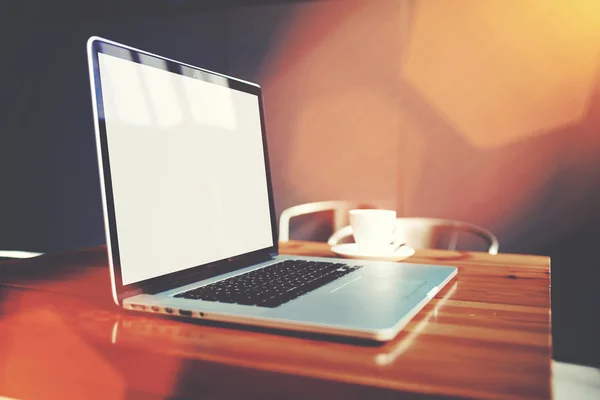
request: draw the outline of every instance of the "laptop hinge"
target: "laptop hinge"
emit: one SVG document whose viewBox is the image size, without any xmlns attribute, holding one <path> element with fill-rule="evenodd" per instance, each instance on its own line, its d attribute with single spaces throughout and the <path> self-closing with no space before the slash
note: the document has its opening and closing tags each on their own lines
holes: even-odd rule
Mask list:
<svg viewBox="0 0 600 400">
<path fill-rule="evenodd" d="M 137 295 L 143 294 L 145 292 L 140 288 L 134 290 L 130 290 L 126 292 L 119 293 L 118 296 L 119 303 L 121 304 L 123 300 Z"/>
</svg>

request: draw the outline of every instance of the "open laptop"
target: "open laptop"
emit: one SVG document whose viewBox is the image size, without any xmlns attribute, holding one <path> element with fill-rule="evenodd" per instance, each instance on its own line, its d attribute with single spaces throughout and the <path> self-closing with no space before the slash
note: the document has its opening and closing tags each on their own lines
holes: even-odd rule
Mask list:
<svg viewBox="0 0 600 400">
<path fill-rule="evenodd" d="M 454 267 L 278 255 L 275 214 L 269 167 L 261 89 L 258 85 L 179 62 L 97 37 L 88 40 L 88 56 L 105 223 L 113 297 L 118 305 L 130 310 L 290 330 L 339 335 L 383 341 L 393 338 L 458 272 Z"/>
</svg>

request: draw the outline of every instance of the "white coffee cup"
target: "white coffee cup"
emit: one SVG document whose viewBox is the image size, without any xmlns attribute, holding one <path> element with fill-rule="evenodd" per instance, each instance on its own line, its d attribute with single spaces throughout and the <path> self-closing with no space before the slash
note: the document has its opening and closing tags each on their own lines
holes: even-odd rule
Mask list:
<svg viewBox="0 0 600 400">
<path fill-rule="evenodd" d="M 350 225 L 352 226 L 354 239 L 358 247 L 359 251 L 373 254 L 386 252 L 391 250 L 394 246 L 390 246 L 394 240 L 394 234 L 396 227 L 396 211 L 392 210 L 374 209 L 355 209 L 349 211 Z"/>
</svg>

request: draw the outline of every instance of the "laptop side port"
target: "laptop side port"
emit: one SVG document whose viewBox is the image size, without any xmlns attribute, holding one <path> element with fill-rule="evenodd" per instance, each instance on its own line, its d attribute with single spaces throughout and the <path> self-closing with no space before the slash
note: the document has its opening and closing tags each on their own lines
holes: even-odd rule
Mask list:
<svg viewBox="0 0 600 400">
<path fill-rule="evenodd" d="M 165 310 L 167 313 L 171 314 L 173 313 L 173 309 L 169 307 L 166 307 Z"/>
<path fill-rule="evenodd" d="M 160 311 L 160 307 L 156 306 L 152 306 L 151 309 L 156 312 L 159 312 Z"/>
<path fill-rule="evenodd" d="M 137 304 L 132 304 L 129 306 L 133 309 L 138 310 L 146 310 L 146 306 Z"/>
<path fill-rule="evenodd" d="M 179 310 L 179 314 L 183 316 L 191 317 L 192 315 L 192 311 L 186 310 Z"/>
</svg>

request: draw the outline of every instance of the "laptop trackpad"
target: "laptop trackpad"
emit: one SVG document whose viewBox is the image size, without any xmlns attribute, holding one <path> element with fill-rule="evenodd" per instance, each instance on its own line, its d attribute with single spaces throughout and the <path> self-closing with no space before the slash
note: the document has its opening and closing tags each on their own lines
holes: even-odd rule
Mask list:
<svg viewBox="0 0 600 400">
<path fill-rule="evenodd" d="M 403 279 L 390 279 L 374 277 L 368 277 L 360 275 L 350 280 L 330 289 L 329 295 L 342 296 L 342 297 L 351 296 L 355 299 L 357 297 L 368 296 L 371 298 L 380 298 L 389 300 L 394 299 L 405 299 L 411 296 L 427 283 L 426 281 Z"/>
</svg>

